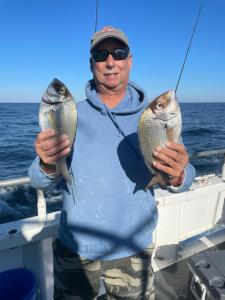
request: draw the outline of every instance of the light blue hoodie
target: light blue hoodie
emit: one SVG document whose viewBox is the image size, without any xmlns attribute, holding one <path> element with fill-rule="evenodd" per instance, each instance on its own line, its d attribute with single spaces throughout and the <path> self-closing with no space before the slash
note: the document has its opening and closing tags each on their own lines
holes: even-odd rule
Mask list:
<svg viewBox="0 0 225 300">
<path fill-rule="evenodd" d="M 94 86 L 94 82 L 92 79 L 86 86 L 87 99 L 77 104 L 78 114 L 78 123 L 76 137 L 71 157 L 68 162 L 74 183 L 69 187 L 61 178 L 57 179 L 41 171 L 38 156 L 28 170 L 32 185 L 45 191 L 51 191 L 62 188 L 63 198 L 63 205 L 59 230 L 59 238 L 63 244 L 83 257 L 94 260 L 98 259 L 107 260 L 120 258 L 129 256 L 144 250 L 152 241 L 152 233 L 156 226 L 158 215 L 153 190 L 144 191 L 144 188 L 151 178 L 151 174 L 145 165 L 144 161 L 139 149 L 137 131 L 138 120 L 148 101 L 143 91 L 130 81 L 124 99 L 113 109 L 108 109 L 99 98 Z M 189 188 L 195 176 L 194 168 L 189 164 L 185 171 L 185 179 L 183 185 L 175 191 L 180 192 Z"/>
</svg>

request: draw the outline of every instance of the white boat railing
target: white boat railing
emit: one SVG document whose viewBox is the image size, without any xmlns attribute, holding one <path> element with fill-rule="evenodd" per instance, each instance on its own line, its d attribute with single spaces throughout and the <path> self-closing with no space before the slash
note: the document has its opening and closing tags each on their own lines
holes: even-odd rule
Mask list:
<svg viewBox="0 0 225 300">
<path fill-rule="evenodd" d="M 216 149 L 214 150 L 205 151 L 197 152 L 193 153 L 190 157 L 190 159 L 200 158 L 205 157 L 218 156 L 222 156 L 223 154 L 223 159 L 222 172 L 221 179 L 224 180 L 225 180 L 225 149 Z"/>
<path fill-rule="evenodd" d="M 47 214 L 45 197 L 43 191 L 37 189 L 37 207 L 38 217 L 40 222 L 45 222 L 47 218 Z M 26 184 L 30 184 L 30 178 L 28 177 L 21 177 L 17 178 L 3 180 L 0 180 L 0 188 L 4 188 L 8 187 L 25 185 Z"/>
<path fill-rule="evenodd" d="M 222 172 L 221 179 L 225 181 L 225 149 L 218 149 L 214 150 L 197 152 L 193 153 L 190 157 L 190 159 L 215 156 L 224 156 L 222 168 Z M 37 207 L 38 217 L 41 222 L 45 222 L 47 218 L 47 214 L 45 197 L 43 192 L 42 191 L 37 189 Z M 19 186 L 27 184 L 30 184 L 30 180 L 29 177 L 21 177 L 17 178 L 14 178 L 10 179 L 0 180 L 0 188 L 4 188 L 14 186 Z"/>
</svg>

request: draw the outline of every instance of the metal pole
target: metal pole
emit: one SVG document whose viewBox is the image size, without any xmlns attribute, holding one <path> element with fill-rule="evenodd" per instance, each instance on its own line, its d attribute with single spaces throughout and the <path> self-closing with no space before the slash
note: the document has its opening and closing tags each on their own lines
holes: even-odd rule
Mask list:
<svg viewBox="0 0 225 300">
<path fill-rule="evenodd" d="M 208 157 L 218 155 L 224 155 L 225 153 L 225 149 L 214 149 L 216 150 L 202 151 L 193 153 L 190 157 L 190 159 L 204 157 Z"/>
<path fill-rule="evenodd" d="M 0 188 L 6 187 L 17 186 L 27 184 L 31 183 L 30 182 L 30 181 L 29 177 L 19 177 L 21 178 L 17 178 L 2 180 L 0 180 Z"/>
<path fill-rule="evenodd" d="M 222 170 L 222 180 L 225 180 L 225 153 L 224 155 L 223 163 Z"/>
<path fill-rule="evenodd" d="M 37 190 L 37 198 L 38 196 L 37 205 L 37 210 L 40 223 L 41 222 L 46 222 L 47 218 L 46 203 L 43 191 L 42 191 L 38 189 Z"/>
</svg>

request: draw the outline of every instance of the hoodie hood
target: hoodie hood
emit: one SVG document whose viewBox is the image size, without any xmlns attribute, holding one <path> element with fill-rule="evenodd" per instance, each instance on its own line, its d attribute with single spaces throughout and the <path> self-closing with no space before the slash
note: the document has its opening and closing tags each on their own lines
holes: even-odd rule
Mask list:
<svg viewBox="0 0 225 300">
<path fill-rule="evenodd" d="M 134 83 L 129 81 L 126 91 L 125 97 L 119 102 L 117 106 L 111 109 L 104 104 L 100 99 L 97 93 L 96 86 L 94 80 L 90 80 L 86 86 L 86 90 L 87 100 L 91 105 L 102 113 L 108 115 L 114 125 L 124 138 L 126 138 L 127 134 L 118 121 L 116 116 L 128 115 L 137 113 L 146 107 L 147 103 L 147 98 L 145 92 Z M 127 138 L 127 142 L 133 150 L 137 157 L 141 160 L 141 156 L 132 143 Z"/>
<path fill-rule="evenodd" d="M 102 112 L 107 114 L 109 110 L 112 114 L 118 114 L 122 115 L 131 114 L 135 113 L 143 109 L 147 104 L 147 97 L 145 92 L 133 82 L 131 81 L 130 80 L 126 89 L 126 94 L 124 98 L 120 101 L 117 106 L 112 109 L 108 108 L 101 100 L 98 95 L 95 83 L 93 79 L 87 83 L 85 90 L 87 98 L 91 105 Z"/>
</svg>

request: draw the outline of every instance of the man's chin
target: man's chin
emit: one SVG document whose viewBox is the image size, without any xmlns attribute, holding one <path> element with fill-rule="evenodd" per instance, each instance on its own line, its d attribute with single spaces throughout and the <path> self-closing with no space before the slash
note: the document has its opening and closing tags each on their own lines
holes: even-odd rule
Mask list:
<svg viewBox="0 0 225 300">
<path fill-rule="evenodd" d="M 118 89 L 118 85 L 108 85 L 110 86 L 106 86 L 108 90 L 117 90 Z"/>
<path fill-rule="evenodd" d="M 110 90 L 114 90 L 115 88 L 115 90 L 119 88 L 119 84 L 117 83 L 108 83 L 104 85 L 106 89 Z"/>
</svg>

